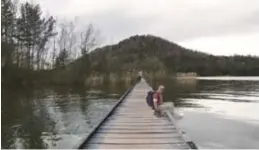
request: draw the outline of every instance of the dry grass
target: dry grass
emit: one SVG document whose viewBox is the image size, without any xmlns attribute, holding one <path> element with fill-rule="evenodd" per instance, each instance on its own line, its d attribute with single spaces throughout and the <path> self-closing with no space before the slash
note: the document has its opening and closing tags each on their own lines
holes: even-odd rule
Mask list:
<svg viewBox="0 0 259 150">
<path fill-rule="evenodd" d="M 194 72 L 191 72 L 187 73 L 176 73 L 176 78 L 179 79 L 195 79 L 198 75 L 198 74 Z"/>
<path fill-rule="evenodd" d="M 136 82 L 138 75 L 138 71 L 126 71 L 128 72 L 118 73 L 109 73 L 109 74 L 93 73 L 86 78 L 85 80 L 85 84 L 90 85 L 94 85 L 103 84 L 104 82 L 108 82 L 112 84 L 123 83 L 124 83 L 127 85 L 131 85 L 131 84 Z M 167 77 L 167 76 L 166 72 L 162 71 L 159 71 L 155 72 L 143 72 L 143 74 L 144 78 L 148 80 L 163 79 Z"/>
<path fill-rule="evenodd" d="M 85 79 L 85 84 L 88 85 L 94 85 L 92 86 L 96 85 L 103 84 L 105 78 L 104 75 L 102 75 L 97 73 L 93 73 Z"/>
<path fill-rule="evenodd" d="M 157 80 L 166 78 L 168 76 L 165 71 L 159 71 L 155 72 L 143 72 L 143 76 L 148 80 L 150 81 L 153 80 Z"/>
</svg>

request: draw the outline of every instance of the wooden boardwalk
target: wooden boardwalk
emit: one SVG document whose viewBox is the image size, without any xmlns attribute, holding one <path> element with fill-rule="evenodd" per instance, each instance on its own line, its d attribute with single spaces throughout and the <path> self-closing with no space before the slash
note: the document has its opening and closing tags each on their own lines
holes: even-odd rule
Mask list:
<svg viewBox="0 0 259 150">
<path fill-rule="evenodd" d="M 110 113 L 104 118 L 100 124 L 95 127 L 91 133 L 81 144 L 78 148 L 103 149 L 139 149 L 143 148 L 148 149 L 190 149 L 190 147 L 184 139 L 181 133 L 170 116 L 166 117 L 162 117 L 158 118 L 153 114 L 153 110 L 147 106 L 145 98 L 147 93 L 151 88 L 146 82 L 145 80 L 142 80 L 134 86 L 128 93 L 126 93 Z"/>
</svg>

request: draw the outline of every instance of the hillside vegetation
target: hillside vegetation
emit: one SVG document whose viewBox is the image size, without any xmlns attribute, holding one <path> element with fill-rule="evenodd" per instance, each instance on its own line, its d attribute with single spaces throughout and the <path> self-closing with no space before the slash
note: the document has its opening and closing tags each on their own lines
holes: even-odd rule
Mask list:
<svg viewBox="0 0 259 150">
<path fill-rule="evenodd" d="M 19 3 L 13 0 L 1 0 L 1 59 L 2 83 L 10 85 L 17 84 L 27 85 L 28 84 L 65 84 L 97 82 L 106 80 L 107 79 L 111 81 L 121 80 L 129 82 L 136 78 L 137 72 L 143 70 L 146 77 L 163 77 L 182 76 L 189 75 L 212 76 L 221 75 L 244 76 L 252 76 L 259 75 L 259 58 L 251 56 L 231 56 L 233 57 L 220 56 L 220 57 L 187 49 L 167 40 L 151 35 L 139 35 L 130 37 L 116 44 L 98 48 L 99 38 L 99 34 L 92 24 L 85 25 L 84 23 L 76 21 L 61 21 L 57 18 L 42 12 L 41 5 L 28 2 Z"/>
<path fill-rule="evenodd" d="M 120 42 L 117 44 L 100 48 L 96 50 L 89 55 L 92 60 L 92 70 L 98 72 L 120 72 L 136 70 L 142 70 L 148 72 L 165 72 L 168 74 L 173 74 L 181 72 L 194 72 L 201 76 L 231 75 L 234 76 L 254 76 L 259 75 L 259 58 L 254 56 L 238 56 L 238 55 L 229 57 L 223 56 L 215 56 L 208 54 L 184 48 L 174 43 L 161 38 L 150 35 L 144 35 L 140 36 L 133 36 Z"/>
</svg>

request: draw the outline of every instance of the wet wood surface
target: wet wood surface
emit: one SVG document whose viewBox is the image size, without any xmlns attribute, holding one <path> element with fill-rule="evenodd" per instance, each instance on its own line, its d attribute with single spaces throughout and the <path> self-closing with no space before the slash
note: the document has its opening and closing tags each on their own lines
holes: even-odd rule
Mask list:
<svg viewBox="0 0 259 150">
<path fill-rule="evenodd" d="M 98 129 L 91 138 L 87 142 L 84 146 L 84 148 L 101 149 L 162 149 L 190 149 L 186 143 L 173 123 L 166 117 L 156 117 L 152 109 L 148 107 L 145 98 L 148 91 L 153 89 L 143 80 L 137 84 L 123 101 L 113 112 Z"/>
</svg>

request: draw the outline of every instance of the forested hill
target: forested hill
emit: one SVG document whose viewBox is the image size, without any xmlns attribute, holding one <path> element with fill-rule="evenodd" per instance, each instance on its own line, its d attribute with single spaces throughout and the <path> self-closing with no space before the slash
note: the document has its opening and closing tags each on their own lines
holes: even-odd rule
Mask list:
<svg viewBox="0 0 259 150">
<path fill-rule="evenodd" d="M 186 72 L 195 72 L 202 76 L 227 75 L 248 76 L 252 76 L 259 75 L 259 58 L 252 56 L 233 56 L 229 57 L 223 56 L 215 56 L 208 54 L 184 48 L 174 43 L 161 38 L 150 35 L 146 35 L 140 36 L 136 35 L 124 40 L 115 45 L 107 46 L 98 49 L 91 53 L 90 57 L 92 62 L 92 69 L 98 72 L 115 72 L 128 71 L 134 69 L 140 69 L 146 71 L 165 71 L 169 73 Z"/>
</svg>

